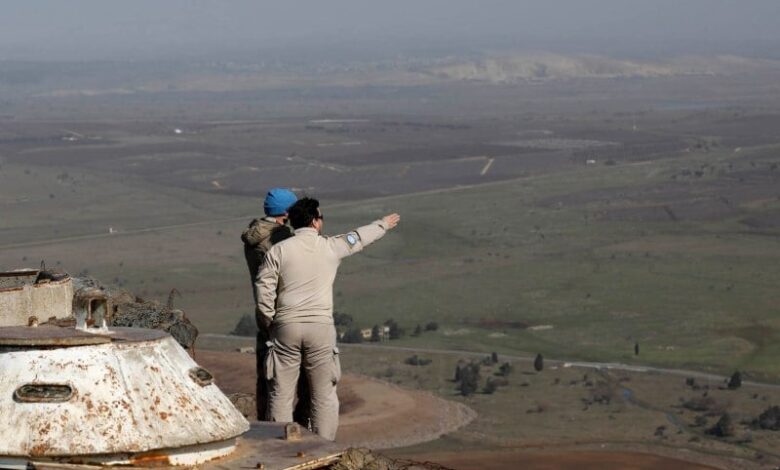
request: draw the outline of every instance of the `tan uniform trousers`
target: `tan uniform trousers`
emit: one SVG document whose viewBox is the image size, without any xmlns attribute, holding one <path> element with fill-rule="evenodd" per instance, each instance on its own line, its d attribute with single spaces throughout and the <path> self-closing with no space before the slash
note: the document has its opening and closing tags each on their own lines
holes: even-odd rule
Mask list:
<svg viewBox="0 0 780 470">
<path fill-rule="evenodd" d="M 292 422 L 294 398 L 302 363 L 310 385 L 311 401 L 311 422 L 313 431 L 325 439 L 334 440 L 338 426 L 339 404 L 337 394 L 337 384 L 342 376 L 336 343 L 336 332 L 333 324 L 295 322 L 277 326 L 272 332 L 272 342 L 266 360 L 266 374 L 269 381 L 270 400 L 269 407 L 269 417 L 272 421 L 283 422 Z"/>
</svg>

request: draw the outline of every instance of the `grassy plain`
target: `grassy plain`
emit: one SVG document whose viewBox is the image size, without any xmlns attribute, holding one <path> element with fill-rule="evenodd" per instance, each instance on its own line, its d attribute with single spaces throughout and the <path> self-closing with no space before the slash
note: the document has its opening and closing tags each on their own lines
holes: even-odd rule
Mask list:
<svg viewBox="0 0 780 470">
<path fill-rule="evenodd" d="M 439 322 L 438 331 L 397 341 L 401 345 L 518 353 L 542 353 L 551 357 L 620 361 L 730 372 L 737 368 L 756 378 L 780 381 L 780 296 L 776 287 L 780 272 L 780 141 L 774 132 L 780 119 L 770 88 L 754 86 L 756 81 L 712 78 L 694 80 L 586 81 L 513 86 L 481 85 L 309 91 L 307 109 L 291 91 L 213 95 L 159 94 L 156 101 L 147 96 L 50 99 L 48 111 L 39 100 L 11 104 L 0 129 L 0 195 L 3 213 L 0 234 L 0 268 L 37 266 L 40 260 L 74 273 L 87 272 L 145 297 L 163 299 L 174 286 L 184 295 L 179 304 L 204 332 L 227 332 L 253 307 L 238 234 L 260 210 L 259 198 L 266 187 L 283 183 L 324 199 L 328 233 L 338 233 L 394 210 L 404 215 L 401 227 L 372 248 L 343 264 L 336 288 L 336 307 L 366 328 L 393 317 L 410 333 L 418 323 Z M 252 105 L 267 98 L 296 110 L 281 117 Z M 149 111 L 149 119 L 130 118 L 132 109 Z M 232 107 L 244 97 L 251 104 L 234 113 Z M 62 113 L 75 109 L 81 113 L 69 120 Z M 404 102 L 415 115 L 397 112 Z"/>
</svg>

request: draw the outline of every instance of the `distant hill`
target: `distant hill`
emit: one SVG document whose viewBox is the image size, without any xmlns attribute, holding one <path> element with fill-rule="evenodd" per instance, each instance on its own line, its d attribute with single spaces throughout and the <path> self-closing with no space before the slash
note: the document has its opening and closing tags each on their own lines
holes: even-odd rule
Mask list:
<svg viewBox="0 0 780 470">
<path fill-rule="evenodd" d="M 498 83 L 509 83 L 521 81 L 547 80 L 581 78 L 612 78 L 655 77 L 689 75 L 727 75 L 739 73 L 775 70 L 780 70 L 780 62 L 776 61 L 732 56 L 691 56 L 659 61 L 624 60 L 594 55 L 564 55 L 548 53 L 494 56 L 475 60 L 452 60 L 451 63 L 429 67 L 423 72 L 440 79 L 451 80 L 468 80 Z"/>
</svg>

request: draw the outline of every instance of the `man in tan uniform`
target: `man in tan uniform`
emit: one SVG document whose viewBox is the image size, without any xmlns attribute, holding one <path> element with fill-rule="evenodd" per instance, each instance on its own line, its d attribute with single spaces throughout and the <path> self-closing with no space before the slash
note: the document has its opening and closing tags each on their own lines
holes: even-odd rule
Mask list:
<svg viewBox="0 0 780 470">
<path fill-rule="evenodd" d="M 296 235 L 273 246 L 268 252 L 255 285 L 258 317 L 266 322 L 271 332 L 271 341 L 265 364 L 270 387 L 269 417 L 274 421 L 291 422 L 295 389 L 302 361 L 311 387 L 311 420 L 313 430 L 325 439 L 334 440 L 338 424 L 338 412 L 339 406 L 336 387 L 341 375 L 333 316 L 332 286 L 341 260 L 358 252 L 381 237 L 399 222 L 400 216 L 392 214 L 346 234 L 333 237 L 321 236 L 324 218 L 316 199 L 302 198 L 287 211 Z"/>
<path fill-rule="evenodd" d="M 292 236 L 292 230 L 286 225 L 287 219 L 287 211 L 297 200 L 297 196 L 290 190 L 286 188 L 273 188 L 267 194 L 264 200 L 264 209 L 265 217 L 261 219 L 254 219 L 241 236 L 244 246 L 244 252 L 253 288 L 255 294 L 254 283 L 265 258 L 265 254 L 273 244 Z M 269 400 L 269 396 L 264 364 L 267 349 L 266 345 L 270 338 L 264 321 L 256 319 L 258 327 L 256 350 L 257 369 L 256 398 L 257 420 L 267 420 L 267 407 Z M 294 414 L 295 421 L 308 428 L 309 424 L 309 404 L 308 384 L 304 377 L 298 382 L 298 395 L 299 399 Z"/>
</svg>

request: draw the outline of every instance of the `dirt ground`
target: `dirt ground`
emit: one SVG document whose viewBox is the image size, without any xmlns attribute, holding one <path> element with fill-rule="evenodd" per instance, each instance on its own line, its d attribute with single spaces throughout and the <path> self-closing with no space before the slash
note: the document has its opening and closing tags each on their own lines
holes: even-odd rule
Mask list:
<svg viewBox="0 0 780 470">
<path fill-rule="evenodd" d="M 415 459 L 435 462 L 455 470 L 505 470 L 519 468 L 526 470 L 554 470 L 567 469 L 590 470 L 709 470 L 717 468 L 670 458 L 641 453 L 595 452 L 570 452 L 551 454 L 543 454 L 516 452 L 503 452 L 442 453 L 423 455 L 416 455 Z"/>
<path fill-rule="evenodd" d="M 559 452 L 517 451 L 419 452 L 420 448 L 407 456 L 401 448 L 434 440 L 467 424 L 476 416 L 475 412 L 463 405 L 442 399 L 421 391 L 407 390 L 377 379 L 353 374 L 345 374 L 340 385 L 341 410 L 339 434 L 336 441 L 347 447 L 366 447 L 374 449 L 398 448 L 390 453 L 394 456 L 437 463 L 456 470 L 505 470 L 517 468 L 520 464 L 524 470 L 592 469 L 607 470 L 645 470 L 662 468 L 672 470 L 702 470 L 719 468 L 699 463 L 694 463 L 670 457 L 637 452 L 574 450 L 567 449 Z M 234 352 L 198 350 L 195 357 L 196 361 L 214 374 L 219 387 L 226 393 L 254 393 L 255 363 L 254 355 Z"/>
<path fill-rule="evenodd" d="M 438 398 L 425 392 L 406 390 L 373 378 L 349 374 L 345 374 L 339 387 L 339 394 L 341 401 L 340 423 L 337 440 L 346 446 L 379 449 L 407 446 L 436 439 L 465 425 L 475 417 L 475 413 L 466 406 Z M 249 354 L 200 350 L 196 352 L 195 360 L 214 374 L 218 386 L 226 393 L 254 393 L 255 381 L 255 355 Z"/>
</svg>

